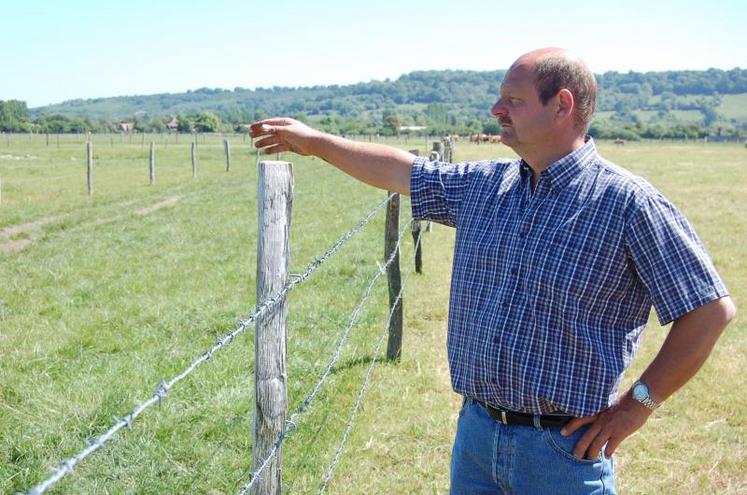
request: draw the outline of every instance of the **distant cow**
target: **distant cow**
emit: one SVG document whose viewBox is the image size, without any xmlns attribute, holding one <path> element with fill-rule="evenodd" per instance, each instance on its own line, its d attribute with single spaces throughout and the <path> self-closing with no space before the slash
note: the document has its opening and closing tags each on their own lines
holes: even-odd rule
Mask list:
<svg viewBox="0 0 747 495">
<path fill-rule="evenodd" d="M 617 145 L 624 146 L 626 142 L 624 139 L 618 138 L 614 140 L 614 144 Z"/>
<path fill-rule="evenodd" d="M 499 135 L 493 135 L 489 136 L 490 143 L 501 143 L 501 136 Z"/>
</svg>

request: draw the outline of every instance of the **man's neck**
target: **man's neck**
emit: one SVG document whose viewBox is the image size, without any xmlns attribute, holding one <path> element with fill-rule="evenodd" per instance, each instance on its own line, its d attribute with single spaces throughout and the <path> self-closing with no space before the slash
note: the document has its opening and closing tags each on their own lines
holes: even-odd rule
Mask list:
<svg viewBox="0 0 747 495">
<path fill-rule="evenodd" d="M 515 150 L 527 164 L 532 171 L 532 187 L 535 186 L 542 172 L 551 166 L 555 162 L 582 147 L 585 143 L 584 137 L 580 136 L 572 140 L 553 144 L 548 146 L 536 147 L 526 150 Z"/>
</svg>

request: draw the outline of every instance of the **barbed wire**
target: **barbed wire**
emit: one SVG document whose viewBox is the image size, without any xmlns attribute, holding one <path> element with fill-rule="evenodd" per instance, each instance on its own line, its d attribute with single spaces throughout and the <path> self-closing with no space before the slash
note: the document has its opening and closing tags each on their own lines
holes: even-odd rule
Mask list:
<svg viewBox="0 0 747 495">
<path fill-rule="evenodd" d="M 373 287 L 380 277 L 385 273 L 387 268 L 394 262 L 408 226 L 412 224 L 413 220 L 409 220 L 402 230 L 395 247 L 383 266 L 380 266 L 369 283 L 361 299 L 352 312 L 349 322 L 338 341 L 332 358 L 322 374 L 320 379 L 302 403 L 296 409 L 285 423 L 283 431 L 281 432 L 264 460 L 256 470 L 250 474 L 250 481 L 244 485 L 237 495 L 246 495 L 260 477 L 262 473 L 271 462 L 289 434 L 296 429 L 298 417 L 306 411 L 331 373 L 341 354 L 342 348 L 346 342 L 350 332 L 360 317 L 363 307 L 371 295 Z"/>
<path fill-rule="evenodd" d="M 357 397 L 350 416 L 339 445 L 332 462 L 329 467 L 326 475 L 319 492 L 319 495 L 323 494 L 327 488 L 341 457 L 342 451 L 346 442 L 358 411 L 361 405 L 369 384 L 370 377 L 373 369 L 377 361 L 379 352 L 392 320 L 395 311 L 404 291 L 411 272 L 408 271 L 403 281 L 400 289 L 389 313 L 389 316 L 372 355 L 372 358 L 364 378 L 363 384 Z M 420 242 L 420 238 L 416 241 L 414 253 L 416 252 Z"/>
<path fill-rule="evenodd" d="M 100 436 L 88 441 L 88 446 L 74 456 L 63 460 L 53 474 L 30 490 L 27 495 L 41 495 L 58 481 L 66 475 L 73 472 L 75 466 L 91 454 L 99 449 L 119 431 L 126 426 L 131 427 L 133 421 L 144 411 L 156 403 L 160 403 L 174 385 L 193 372 L 198 366 L 211 358 L 214 354 L 230 343 L 252 323 L 260 316 L 277 305 L 294 286 L 304 281 L 323 264 L 328 260 L 354 235 L 370 222 L 377 212 L 383 208 L 394 194 L 393 192 L 381 203 L 373 209 L 350 230 L 344 234 L 319 258 L 314 259 L 300 275 L 291 275 L 291 278 L 280 291 L 257 306 L 254 312 L 248 318 L 238 321 L 235 329 L 219 340 L 207 351 L 194 361 L 181 373 L 168 382 L 162 380 L 151 397 L 136 407 L 122 419 L 115 418 L 117 422 Z"/>
</svg>

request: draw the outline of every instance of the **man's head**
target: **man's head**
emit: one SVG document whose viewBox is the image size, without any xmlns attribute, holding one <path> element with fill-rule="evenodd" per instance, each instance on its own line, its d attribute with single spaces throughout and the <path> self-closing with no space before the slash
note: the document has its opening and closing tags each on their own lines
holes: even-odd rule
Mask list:
<svg viewBox="0 0 747 495">
<path fill-rule="evenodd" d="M 565 50 L 558 48 L 544 48 L 521 55 L 509 69 L 501 86 L 501 97 L 490 111 L 499 119 L 502 129 L 502 141 L 515 149 L 550 141 L 567 136 L 576 137 L 585 135 L 591 122 L 596 100 L 596 82 L 593 74 L 582 60 Z"/>
</svg>

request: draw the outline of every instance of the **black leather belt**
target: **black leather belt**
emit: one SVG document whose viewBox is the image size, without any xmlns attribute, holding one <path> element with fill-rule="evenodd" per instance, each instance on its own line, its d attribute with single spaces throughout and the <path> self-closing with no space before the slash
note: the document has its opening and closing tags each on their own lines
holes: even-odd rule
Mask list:
<svg viewBox="0 0 747 495">
<path fill-rule="evenodd" d="M 479 404 L 487 410 L 492 418 L 505 425 L 512 425 L 535 426 L 534 418 L 538 417 L 540 426 L 546 428 L 560 428 L 566 425 L 574 417 L 567 415 L 535 415 L 510 411 L 497 408 L 483 402 L 475 400 L 475 402 Z"/>
</svg>

